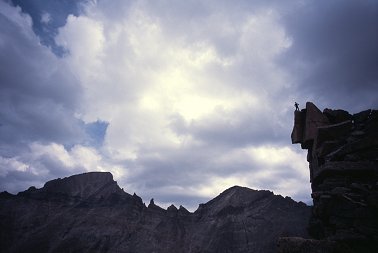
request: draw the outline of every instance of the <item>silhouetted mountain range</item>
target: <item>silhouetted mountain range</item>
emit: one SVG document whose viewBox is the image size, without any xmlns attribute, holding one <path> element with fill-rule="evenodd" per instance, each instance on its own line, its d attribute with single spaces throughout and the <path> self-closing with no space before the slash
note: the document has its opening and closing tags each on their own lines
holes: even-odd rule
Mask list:
<svg viewBox="0 0 378 253">
<path fill-rule="evenodd" d="M 131 195 L 121 190 L 109 172 L 92 172 L 49 181 L 40 190 L 33 187 L 16 195 L 5 192 L 0 193 L 0 252 L 134 252 L 138 253 L 149 252 L 251 252 L 276 252 L 277 239 L 282 236 L 294 236 L 307 237 L 306 229 L 312 209 L 303 203 L 298 203 L 288 197 L 284 198 L 269 191 L 259 191 L 237 186 L 228 189 L 212 200 L 200 206 L 193 214 L 181 206 L 177 208 L 172 205 L 165 210 L 156 205 L 152 199 L 148 208 L 136 194 Z"/>
</svg>

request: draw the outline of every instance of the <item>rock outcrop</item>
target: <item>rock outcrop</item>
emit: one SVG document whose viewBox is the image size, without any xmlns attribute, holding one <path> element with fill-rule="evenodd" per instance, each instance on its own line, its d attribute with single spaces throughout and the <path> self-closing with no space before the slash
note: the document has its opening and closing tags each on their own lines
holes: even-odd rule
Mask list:
<svg viewBox="0 0 378 253">
<path fill-rule="evenodd" d="M 166 210 L 156 205 L 152 199 L 147 208 L 137 194 L 131 195 L 120 189 L 110 173 L 95 172 L 72 176 L 47 182 L 43 188 L 39 189 L 32 187 L 25 191 L 15 195 L 4 192 L 0 194 L 0 252 L 133 252 L 137 253 L 152 252 L 210 253 L 215 252 L 276 252 L 276 242 L 279 237 L 307 237 L 307 226 L 311 212 L 311 208 L 302 203 L 298 203 L 287 197 L 278 196 L 269 191 L 259 191 L 237 186 L 228 189 L 212 200 L 200 206 L 193 214 L 181 206 L 177 208 L 172 205 Z"/>
<path fill-rule="evenodd" d="M 322 112 L 312 103 L 308 102 L 305 109 L 294 113 L 294 126 L 292 134 L 292 143 L 300 143 L 303 148 L 308 150 L 307 159 L 309 163 L 311 187 L 314 206 L 310 227 L 311 236 L 326 242 L 323 246 L 329 250 L 321 252 L 378 252 L 378 110 L 368 110 L 352 115 L 343 110 L 336 110 L 326 109 Z M 290 239 L 282 242 L 287 243 Z"/>
</svg>

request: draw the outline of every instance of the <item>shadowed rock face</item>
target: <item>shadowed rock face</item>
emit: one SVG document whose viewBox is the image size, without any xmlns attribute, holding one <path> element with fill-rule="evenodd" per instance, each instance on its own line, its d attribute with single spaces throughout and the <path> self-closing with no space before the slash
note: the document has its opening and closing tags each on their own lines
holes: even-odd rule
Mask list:
<svg viewBox="0 0 378 253">
<path fill-rule="evenodd" d="M 302 203 L 298 203 L 287 197 L 278 196 L 268 191 L 259 191 L 237 186 L 230 188 L 206 204 L 201 204 L 196 212 L 191 213 L 181 206 L 178 210 L 173 204 L 166 210 L 159 207 L 152 201 L 147 208 L 137 194 L 131 195 L 120 189 L 110 173 L 93 172 L 50 181 L 41 189 L 31 188 L 14 196 L 6 192 L 0 193 L 0 252 L 159 252 L 276 252 L 276 242 L 279 237 L 298 236 L 307 237 L 306 229 L 311 208 Z"/>
<path fill-rule="evenodd" d="M 300 143 L 303 148 L 308 150 L 307 159 L 309 163 L 312 196 L 314 204 L 312 220 L 310 226 L 311 233 L 315 238 L 325 240 L 324 247 L 329 249 L 334 246 L 341 248 L 321 252 L 378 252 L 378 110 L 368 110 L 352 115 L 343 110 L 325 109 L 322 113 L 314 104 L 307 102 L 305 110 L 295 112 L 294 128 L 292 134 L 292 143 Z M 289 244 L 296 241 L 287 239 L 284 243 Z M 319 242 L 310 241 L 311 245 L 320 245 Z M 306 241 L 301 241 L 302 246 Z"/>
</svg>

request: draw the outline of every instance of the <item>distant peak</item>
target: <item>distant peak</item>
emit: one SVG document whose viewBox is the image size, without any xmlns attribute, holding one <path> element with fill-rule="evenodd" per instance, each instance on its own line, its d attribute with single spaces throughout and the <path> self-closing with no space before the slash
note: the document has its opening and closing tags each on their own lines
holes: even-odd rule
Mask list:
<svg viewBox="0 0 378 253">
<path fill-rule="evenodd" d="M 238 186 L 234 186 L 232 187 L 231 187 L 222 192 L 218 197 L 222 197 L 234 195 L 236 194 L 238 197 L 245 198 L 243 197 L 250 198 L 251 196 L 252 195 L 257 195 L 266 194 L 270 195 L 274 193 L 271 192 L 266 190 L 257 190 L 251 189 L 247 187 Z"/>
<path fill-rule="evenodd" d="M 205 204 L 200 204 L 200 205 L 196 212 L 201 212 L 204 210 L 211 209 L 213 213 L 217 213 L 229 206 L 236 207 L 242 207 L 263 199 L 268 198 L 274 195 L 271 191 L 263 190 L 255 190 L 245 187 L 238 186 L 234 186 L 224 191 L 215 198 L 211 200 Z"/>
<path fill-rule="evenodd" d="M 70 176 L 62 179 L 60 178 L 49 181 L 44 185 L 44 188 L 49 188 L 57 185 L 64 184 L 94 184 L 103 182 L 104 183 L 113 181 L 113 177 L 111 173 L 109 172 L 86 172 L 88 173 L 84 173 Z"/>
<path fill-rule="evenodd" d="M 113 175 L 109 172 L 87 172 L 85 173 L 73 175 L 69 177 L 63 178 L 65 179 L 76 178 L 80 178 L 84 179 L 84 178 L 88 180 L 100 180 L 109 181 L 113 181 Z"/>
<path fill-rule="evenodd" d="M 109 172 L 89 172 L 75 175 L 61 179 L 60 178 L 52 180 L 47 182 L 41 190 L 45 192 L 56 193 L 61 193 L 73 196 L 87 197 L 97 192 L 97 191 L 101 191 L 104 187 L 112 185 L 115 186 L 114 190 L 120 190 L 113 178 L 112 174 Z"/>
<path fill-rule="evenodd" d="M 173 205 L 170 205 L 167 209 L 167 211 L 172 212 L 177 212 L 178 210 L 176 206 L 172 204 Z"/>
</svg>

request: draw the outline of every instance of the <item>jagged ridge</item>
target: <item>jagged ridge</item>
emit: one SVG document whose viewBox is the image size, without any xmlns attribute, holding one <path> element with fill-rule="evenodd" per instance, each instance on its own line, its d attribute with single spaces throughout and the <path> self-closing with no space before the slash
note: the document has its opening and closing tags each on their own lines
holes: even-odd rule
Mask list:
<svg viewBox="0 0 378 253">
<path fill-rule="evenodd" d="M 147 207 L 142 203 L 142 199 L 135 194 L 131 195 L 120 189 L 109 173 L 94 172 L 50 181 L 41 189 L 31 188 L 16 195 L 2 193 L 0 199 L 0 238 L 1 252 L 152 252 L 275 252 L 278 236 L 306 236 L 306 227 L 311 209 L 304 204 L 266 191 L 259 191 L 237 186 L 228 189 L 212 200 L 200 206 L 193 214 L 183 207 L 177 208 L 172 206 L 165 210 L 152 203 Z"/>
</svg>

